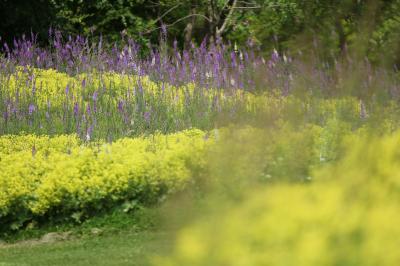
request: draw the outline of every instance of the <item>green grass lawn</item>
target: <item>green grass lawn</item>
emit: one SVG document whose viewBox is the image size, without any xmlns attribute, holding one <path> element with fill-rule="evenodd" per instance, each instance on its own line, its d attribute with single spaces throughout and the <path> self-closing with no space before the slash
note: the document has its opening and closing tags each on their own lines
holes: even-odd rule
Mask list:
<svg viewBox="0 0 400 266">
<path fill-rule="evenodd" d="M 93 266 L 102 265 L 149 265 L 149 257 L 165 254 L 172 245 L 173 231 L 162 227 L 159 221 L 159 210 L 155 208 L 141 208 L 133 212 L 126 213 L 118 210 L 97 215 L 79 224 L 68 223 L 49 225 L 37 228 L 21 230 L 14 235 L 2 238 L 8 242 L 0 245 L 0 266 L 23 265 L 53 266 L 64 265 L 89 265 Z M 44 244 L 43 237 L 48 234 L 62 235 L 69 232 L 65 240 L 54 240 Z"/>
<path fill-rule="evenodd" d="M 169 237 L 165 233 L 152 231 L 147 231 L 135 232 L 124 231 L 116 233 L 107 233 L 103 235 L 86 237 L 53 243 L 28 243 L 20 242 L 14 245 L 4 247 L 0 247 L 0 266 L 23 265 L 53 266 L 58 265 L 148 265 L 149 261 L 149 256 L 162 254 L 170 245 Z"/>
</svg>

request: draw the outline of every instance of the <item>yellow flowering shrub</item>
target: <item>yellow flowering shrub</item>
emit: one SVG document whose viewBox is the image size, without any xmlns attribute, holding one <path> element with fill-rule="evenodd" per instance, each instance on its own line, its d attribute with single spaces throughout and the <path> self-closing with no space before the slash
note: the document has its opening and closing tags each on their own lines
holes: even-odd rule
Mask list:
<svg viewBox="0 0 400 266">
<path fill-rule="evenodd" d="M 223 207 L 221 211 L 208 216 L 199 218 L 195 223 L 180 230 L 173 253 L 168 257 L 159 257 L 154 259 L 154 265 L 170 266 L 175 265 L 228 265 L 232 266 L 255 265 L 296 265 L 300 266 L 325 265 L 398 265 L 400 261 L 400 254 L 398 250 L 400 243 L 400 228 L 397 223 L 400 218 L 400 131 L 392 136 L 383 137 L 351 136 L 347 139 L 347 151 L 344 158 L 315 172 L 317 181 L 307 184 L 276 184 L 272 186 L 255 189 L 244 194 L 242 202 L 235 202 Z M 221 203 L 213 202 L 217 207 Z"/>
<path fill-rule="evenodd" d="M 100 209 L 104 206 L 123 200 L 137 200 L 141 203 L 147 203 L 156 202 L 163 195 L 181 189 L 191 179 L 191 165 L 201 165 L 204 160 L 204 151 L 211 139 L 205 140 L 203 131 L 192 129 L 169 135 L 157 134 L 145 137 L 119 139 L 111 144 L 100 142 L 83 145 L 76 136 L 43 137 L 39 136 L 4 136 L 0 138 L 0 223 L 5 224 L 47 215 L 55 210 L 59 213 L 67 213 L 80 210 Z"/>
<path fill-rule="evenodd" d="M 56 151 L 63 152 L 67 152 L 71 147 L 75 147 L 81 145 L 81 140 L 75 135 L 59 135 L 56 137 L 43 136 L 43 135 L 39 137 L 34 135 L 4 135 L 0 137 L 0 158 L 4 157 L 3 156 L 22 151 L 30 151 L 34 153 L 36 149 L 42 152 Z"/>
</svg>

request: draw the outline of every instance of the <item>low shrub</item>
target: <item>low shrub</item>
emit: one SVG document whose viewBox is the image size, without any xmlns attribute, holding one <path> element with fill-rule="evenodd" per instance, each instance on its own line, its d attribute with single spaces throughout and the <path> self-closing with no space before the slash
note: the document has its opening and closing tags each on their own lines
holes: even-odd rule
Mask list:
<svg viewBox="0 0 400 266">
<path fill-rule="evenodd" d="M 124 138 L 110 144 L 102 142 L 92 143 L 85 145 L 80 142 L 77 136 L 70 136 L 46 137 L 29 135 L 25 136 L 0 136 L 0 222 L 2 231 L 19 229 L 33 220 L 45 219 L 50 222 L 52 218 L 62 217 L 67 219 L 72 218 L 78 221 L 96 212 L 123 202 L 135 204 L 152 204 L 156 203 L 169 193 L 180 190 L 190 181 L 191 173 L 191 165 L 201 165 L 204 158 L 204 151 L 211 139 L 206 140 L 202 131 L 193 129 L 174 134 L 166 135 L 157 134 L 145 137 L 131 138 Z"/>
</svg>

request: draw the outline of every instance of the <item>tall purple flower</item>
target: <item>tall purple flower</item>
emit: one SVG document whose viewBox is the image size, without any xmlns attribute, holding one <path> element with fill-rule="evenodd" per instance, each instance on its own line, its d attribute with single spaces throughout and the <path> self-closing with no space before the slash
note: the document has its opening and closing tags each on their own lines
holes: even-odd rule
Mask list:
<svg viewBox="0 0 400 266">
<path fill-rule="evenodd" d="M 96 90 L 93 94 L 92 98 L 93 100 L 93 112 L 96 113 L 97 111 L 97 107 L 98 93 Z"/>
<path fill-rule="evenodd" d="M 30 104 L 28 108 L 28 112 L 30 116 L 31 115 L 36 111 L 36 108 L 34 104 Z"/>
<path fill-rule="evenodd" d="M 232 51 L 231 54 L 231 64 L 232 68 L 235 68 L 236 66 L 236 56 L 235 52 Z"/>
<path fill-rule="evenodd" d="M 118 104 L 118 108 L 119 112 L 121 112 L 122 114 L 123 110 L 123 106 L 124 104 L 122 100 L 119 100 Z"/>
<path fill-rule="evenodd" d="M 93 130 L 93 125 L 92 125 L 88 127 L 86 134 L 86 140 L 89 141 L 90 141 L 92 136 Z"/>
<path fill-rule="evenodd" d="M 87 104 L 86 113 L 88 117 L 89 117 L 91 113 L 91 109 L 90 104 Z"/>
<path fill-rule="evenodd" d="M 79 106 L 78 102 L 75 102 L 73 112 L 74 110 L 74 116 L 77 117 L 78 117 L 79 111 Z"/>
<path fill-rule="evenodd" d="M 92 98 L 94 102 L 96 102 L 98 98 L 98 94 L 97 89 L 93 94 Z"/>
<path fill-rule="evenodd" d="M 279 60 L 279 55 L 278 51 L 274 49 L 273 53 L 271 55 L 271 60 L 274 62 L 278 62 Z"/>
<path fill-rule="evenodd" d="M 144 113 L 144 118 L 147 123 L 151 122 L 150 121 L 151 115 L 150 111 L 148 111 Z"/>
<path fill-rule="evenodd" d="M 7 108 L 3 113 L 3 117 L 6 122 L 8 119 L 9 114 L 8 113 Z"/>
</svg>

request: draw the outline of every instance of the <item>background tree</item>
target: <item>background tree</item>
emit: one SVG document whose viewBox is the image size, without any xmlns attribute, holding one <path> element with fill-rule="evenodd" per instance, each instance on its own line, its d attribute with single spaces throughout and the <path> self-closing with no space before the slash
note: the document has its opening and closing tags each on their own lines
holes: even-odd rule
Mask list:
<svg viewBox="0 0 400 266">
<path fill-rule="evenodd" d="M 29 34 L 32 32 L 40 35 L 41 36 L 47 36 L 47 32 L 49 27 L 56 18 L 56 11 L 54 6 L 50 4 L 48 0 L 33 0 L 29 1 L 19 0 L 0 0 L 0 16 L 1 20 L 0 27 L 0 36 L 2 40 L 12 44 L 14 38 L 22 34 Z"/>
<path fill-rule="evenodd" d="M 318 51 L 319 56 L 326 58 L 333 57 L 351 50 L 357 50 L 359 54 L 367 54 L 373 62 L 384 62 L 388 64 L 399 63 L 399 27 L 400 0 L 311 0 L 307 1 L 295 0 L 123 0 L 35 0 L 28 1 L 16 0 L 0 0 L 0 15 L 2 19 L 0 26 L 0 37 L 11 44 L 14 37 L 22 34 L 39 33 L 39 39 L 45 44 L 49 27 L 59 28 L 66 34 L 77 34 L 99 36 L 114 41 L 121 41 L 121 32 L 143 44 L 158 43 L 163 28 L 167 31 L 169 43 L 177 40 L 180 45 L 188 47 L 193 42 L 198 44 L 206 38 L 210 41 L 220 38 L 238 45 L 245 45 L 249 39 L 258 44 L 266 54 L 274 48 L 304 53 Z M 381 49 L 391 52 L 384 59 L 378 54 Z"/>
</svg>

